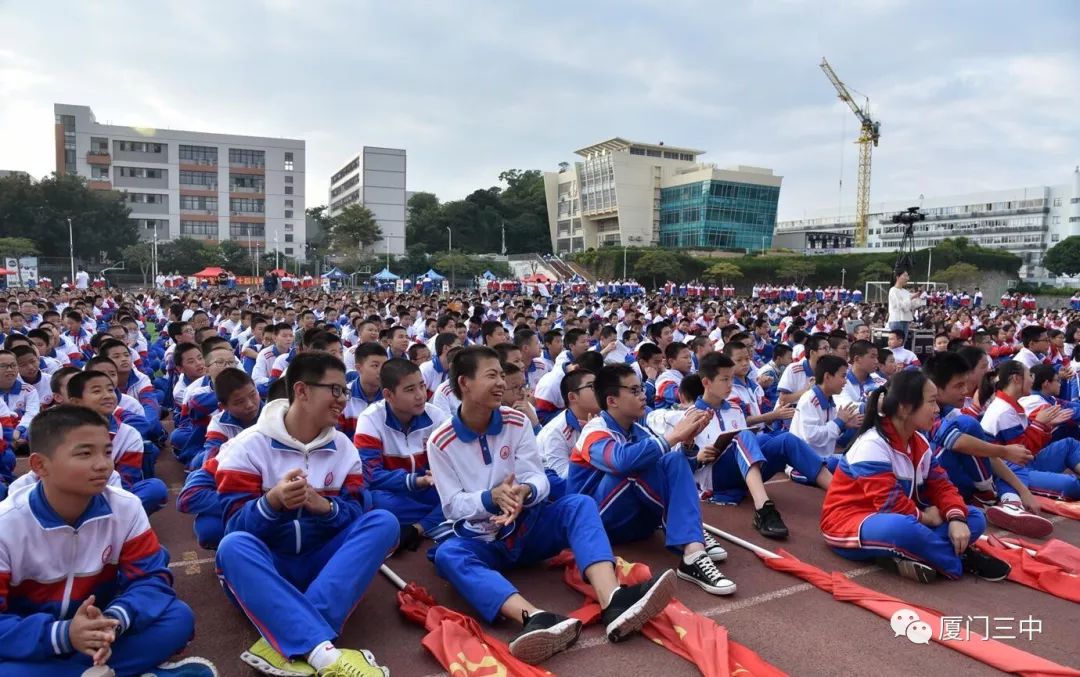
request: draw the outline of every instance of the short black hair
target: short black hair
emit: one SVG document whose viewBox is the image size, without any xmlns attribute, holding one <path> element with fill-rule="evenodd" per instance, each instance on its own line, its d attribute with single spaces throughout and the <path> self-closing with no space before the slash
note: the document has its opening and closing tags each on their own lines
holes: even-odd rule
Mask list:
<svg viewBox="0 0 1080 677">
<path fill-rule="evenodd" d="M 815 364 L 814 373 L 815 382 L 819 385 L 824 381 L 825 375 L 834 375 L 842 368 L 847 367 L 847 362 L 841 357 L 834 355 L 822 355 Z"/>
<path fill-rule="evenodd" d="M 441 356 L 446 348 L 453 345 L 455 342 L 459 341 L 457 334 L 452 332 L 443 332 L 436 335 L 435 341 L 434 343 L 435 351 L 434 351 L 437 356 Z"/>
<path fill-rule="evenodd" d="M 662 354 L 662 350 L 655 343 L 644 343 L 638 347 L 637 358 L 636 358 L 638 362 L 646 362 L 656 356 Z"/>
<path fill-rule="evenodd" d="M 678 391 L 684 402 L 693 402 L 700 398 L 704 395 L 704 385 L 701 376 L 696 372 L 685 377 L 679 384 Z"/>
<path fill-rule="evenodd" d="M 95 371 L 83 371 L 73 376 L 67 383 L 67 394 L 68 398 L 80 399 L 84 395 L 86 387 L 91 381 L 97 378 L 109 379 L 104 373 Z"/>
<path fill-rule="evenodd" d="M 706 354 L 700 361 L 698 373 L 703 378 L 715 379 L 721 369 L 734 369 L 734 363 L 730 357 L 718 352 Z"/>
<path fill-rule="evenodd" d="M 572 345 L 577 342 L 578 339 L 584 336 L 587 336 L 587 332 L 581 329 L 574 328 L 567 331 L 564 338 L 564 345 Z"/>
<path fill-rule="evenodd" d="M 279 378 L 271 384 L 267 392 L 267 402 L 288 398 L 288 392 L 286 380 Z"/>
<path fill-rule="evenodd" d="M 560 394 L 565 404 L 569 407 L 569 402 L 568 397 L 570 392 L 575 392 L 581 388 L 586 377 L 594 374 L 590 371 L 582 369 L 578 369 L 569 372 L 565 375 L 560 384 Z"/>
<path fill-rule="evenodd" d="M 472 345 L 463 348 L 456 353 L 451 361 L 449 377 L 454 394 L 460 399 L 462 395 L 459 379 L 463 377 L 468 378 L 474 378 L 481 361 L 487 359 L 499 360 L 498 354 L 491 348 L 481 345 Z"/>
<path fill-rule="evenodd" d="M 203 356 L 205 357 L 215 350 L 224 348 L 227 349 L 232 350 L 232 346 L 230 342 L 222 337 L 215 334 L 215 335 L 206 338 L 201 342 L 200 346 Z"/>
<path fill-rule="evenodd" d="M 81 373 L 81 370 L 75 367 L 68 365 L 61 368 L 54 372 L 50 378 L 50 389 L 53 394 L 56 394 L 60 390 L 61 384 L 64 379 L 75 375 Z"/>
<path fill-rule="evenodd" d="M 92 367 L 105 364 L 110 365 L 114 368 L 116 368 L 116 363 L 109 358 L 103 355 L 97 355 L 86 362 L 84 370 L 90 371 Z"/>
<path fill-rule="evenodd" d="M 815 333 L 810 336 L 805 347 L 807 352 L 819 352 L 824 349 L 831 348 L 830 339 L 830 335 L 823 333 Z M 822 345 L 824 343 L 824 348 Z"/>
<path fill-rule="evenodd" d="M 622 388 L 622 379 L 628 377 L 637 377 L 636 373 L 629 364 L 605 364 L 596 375 L 594 387 L 600 408 L 605 411 L 609 408 L 606 400 L 610 397 L 618 397 Z"/>
<path fill-rule="evenodd" d="M 520 352 L 520 348 L 512 343 L 505 342 L 496 345 L 493 347 L 498 354 L 501 361 L 506 362 L 508 357 L 512 352 L 516 351 Z"/>
<path fill-rule="evenodd" d="M 734 353 L 739 350 L 749 350 L 748 346 L 744 343 L 740 341 L 729 340 L 724 344 L 722 352 L 726 357 L 732 358 Z"/>
<path fill-rule="evenodd" d="M 112 338 L 102 341 L 99 346 L 97 351 L 99 355 L 104 355 L 110 350 L 118 348 L 123 348 L 126 350 L 130 350 L 127 345 L 120 341 Z"/>
<path fill-rule="evenodd" d="M 494 334 L 496 330 L 504 326 L 496 320 L 489 320 L 482 323 L 481 328 L 481 334 L 482 340 L 486 341 L 488 337 Z"/>
<path fill-rule="evenodd" d="M 877 347 L 869 340 L 857 340 L 849 345 L 849 359 L 854 360 L 865 356 L 872 351 L 877 351 Z"/>
<path fill-rule="evenodd" d="M 72 431 L 85 426 L 108 428 L 108 424 L 104 417 L 92 410 L 84 407 L 67 404 L 62 404 L 39 413 L 31 422 L 29 431 L 30 451 L 51 458 L 58 447 Z"/>
<path fill-rule="evenodd" d="M 986 352 L 984 349 L 974 345 L 966 345 L 957 350 L 956 353 L 967 361 L 971 369 L 974 370 L 980 362 L 984 361 L 986 357 Z"/>
<path fill-rule="evenodd" d="M 10 352 L 14 355 L 17 360 L 27 355 L 32 355 L 36 358 L 38 358 L 38 354 L 35 348 L 31 345 L 24 345 L 20 344 L 11 348 Z"/>
<path fill-rule="evenodd" d="M 773 359 L 779 358 L 784 356 L 789 353 L 793 352 L 791 347 L 783 343 L 779 343 L 773 347 Z"/>
<path fill-rule="evenodd" d="M 1040 325 L 1029 325 L 1021 330 L 1020 335 L 1022 344 L 1026 347 L 1032 342 L 1038 339 L 1042 335 L 1047 333 L 1046 328 Z"/>
<path fill-rule="evenodd" d="M 232 395 L 237 391 L 248 385 L 254 385 L 252 378 L 245 372 L 241 369 L 233 367 L 224 369 L 219 373 L 213 384 L 214 390 L 218 400 L 222 405 L 226 404 Z"/>
<path fill-rule="evenodd" d="M 377 356 L 386 357 L 386 349 L 380 344 L 376 342 L 366 342 L 358 345 L 354 352 L 355 364 L 358 366 L 366 359 Z"/>
<path fill-rule="evenodd" d="M 673 341 L 665 347 L 664 352 L 665 358 L 670 361 L 677 359 L 683 350 L 689 350 L 689 347 L 684 343 L 676 341 Z"/>
<path fill-rule="evenodd" d="M 923 370 L 927 377 L 939 388 L 943 388 L 956 377 L 965 376 L 971 372 L 973 367 L 964 357 L 956 353 L 947 351 L 929 356 L 923 364 Z"/>
<path fill-rule="evenodd" d="M 297 353 L 287 369 L 285 377 L 289 402 L 293 402 L 295 395 L 295 384 L 302 382 L 318 381 L 324 377 L 327 371 L 339 371 L 344 375 L 346 371 L 345 365 L 336 357 L 326 352 L 317 351 Z"/>
<path fill-rule="evenodd" d="M 604 366 L 604 358 L 599 352 L 590 350 L 584 353 L 576 359 L 573 363 L 576 369 L 580 369 L 588 371 L 595 374 L 599 372 Z"/>
<path fill-rule="evenodd" d="M 1052 366 L 1040 363 L 1031 368 L 1031 372 L 1033 377 L 1033 381 L 1032 390 L 1041 391 L 1042 387 L 1048 382 L 1050 382 L 1057 378 L 1057 373 Z"/>
<path fill-rule="evenodd" d="M 380 370 L 380 384 L 382 388 L 392 391 L 399 385 L 404 378 L 410 375 L 420 373 L 419 367 L 409 360 L 402 358 L 390 358 L 382 366 Z"/>
<path fill-rule="evenodd" d="M 176 337 L 182 335 L 185 326 L 190 326 L 190 323 L 183 321 L 178 321 L 174 322 L 170 322 L 166 327 L 166 331 L 170 339 L 176 340 Z"/>
<path fill-rule="evenodd" d="M 189 352 L 195 351 L 202 355 L 201 349 L 196 345 L 192 343 L 184 343 L 177 346 L 173 354 L 173 361 L 178 369 L 183 360 L 183 356 Z"/>
</svg>

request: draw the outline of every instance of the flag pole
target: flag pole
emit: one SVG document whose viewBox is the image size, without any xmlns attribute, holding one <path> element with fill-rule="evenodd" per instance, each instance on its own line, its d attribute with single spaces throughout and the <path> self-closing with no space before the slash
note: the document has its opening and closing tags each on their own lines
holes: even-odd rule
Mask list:
<svg viewBox="0 0 1080 677">
<path fill-rule="evenodd" d="M 380 566 L 380 572 L 385 576 L 399 589 L 405 589 L 407 582 L 399 576 L 391 569 L 386 565 L 384 564 Z"/>
<path fill-rule="evenodd" d="M 718 537 L 740 546 L 762 557 L 770 559 L 777 559 L 782 557 L 777 554 L 727 532 L 721 530 L 706 523 L 703 523 L 704 530 Z"/>
</svg>

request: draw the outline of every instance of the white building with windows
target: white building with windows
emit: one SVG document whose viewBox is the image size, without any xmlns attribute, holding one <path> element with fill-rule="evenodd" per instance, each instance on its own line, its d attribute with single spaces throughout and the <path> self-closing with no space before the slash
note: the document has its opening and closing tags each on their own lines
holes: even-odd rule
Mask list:
<svg viewBox="0 0 1080 677">
<path fill-rule="evenodd" d="M 871 203 L 868 224 L 868 247 L 864 250 L 853 249 L 854 214 L 837 217 L 835 210 L 820 210 L 797 219 L 778 222 L 774 240 L 776 247 L 803 250 L 810 254 L 843 251 L 870 251 L 897 248 L 903 236 L 903 227 L 890 222 L 893 215 L 913 206 L 920 206 L 927 219 L 914 225 L 915 248 L 932 247 L 947 238 L 963 237 L 980 246 L 1008 250 L 1022 258 L 1021 277 L 1031 280 L 1045 279 L 1048 275 L 1041 265 L 1045 251 L 1064 238 L 1080 234 L 1080 167 L 1076 167 L 1068 183 L 947 196 L 917 198 L 912 200 Z"/>
<path fill-rule="evenodd" d="M 279 252 L 284 256 L 306 259 L 305 194 L 305 141 L 299 140 L 99 124 L 89 106 L 54 104 L 57 174 L 76 174 L 86 178 L 90 189 L 123 191 L 143 239 L 163 241 L 184 237 L 216 242 L 232 239 L 253 252 Z"/>
<path fill-rule="evenodd" d="M 405 227 L 407 199 L 410 195 L 406 190 L 407 155 L 405 149 L 398 149 L 364 146 L 361 152 L 350 157 L 331 177 L 327 215 L 331 217 L 337 216 L 349 205 L 358 203 L 370 209 L 383 234 L 383 239 L 370 246 L 371 252 L 400 256 L 405 254 Z"/>
</svg>

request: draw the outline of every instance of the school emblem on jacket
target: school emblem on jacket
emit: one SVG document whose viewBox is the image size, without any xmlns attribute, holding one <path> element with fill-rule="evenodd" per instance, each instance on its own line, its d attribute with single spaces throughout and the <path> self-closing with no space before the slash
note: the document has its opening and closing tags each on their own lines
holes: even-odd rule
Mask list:
<svg viewBox="0 0 1080 677">
<path fill-rule="evenodd" d="M 332 486 L 334 475 L 332 471 L 328 472 L 324 479 L 324 487 L 328 487 Z"/>
<path fill-rule="evenodd" d="M 505 460 L 509 458 L 510 452 L 510 448 L 508 445 L 504 445 L 500 450 L 500 455 L 501 459 Z"/>
</svg>

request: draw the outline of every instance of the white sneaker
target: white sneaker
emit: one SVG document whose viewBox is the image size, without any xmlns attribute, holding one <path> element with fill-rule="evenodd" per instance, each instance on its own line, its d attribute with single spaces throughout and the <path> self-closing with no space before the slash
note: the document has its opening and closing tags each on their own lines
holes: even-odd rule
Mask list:
<svg viewBox="0 0 1080 677">
<path fill-rule="evenodd" d="M 733 594 L 736 590 L 736 584 L 724 576 L 715 565 L 707 552 L 699 552 L 693 560 L 689 563 L 681 561 L 676 573 L 679 578 L 692 582 L 711 594 L 722 596 Z"/>
<path fill-rule="evenodd" d="M 718 540 L 708 532 L 704 532 L 704 542 L 705 550 L 713 562 L 720 562 L 726 560 L 728 555 L 726 550 L 722 547 Z"/>
<path fill-rule="evenodd" d="M 1027 511 L 1021 505 L 1014 502 L 1003 502 L 997 505 L 986 508 L 985 513 L 988 522 L 995 526 L 1029 538 L 1045 538 L 1053 532 L 1053 523 L 1045 518 Z"/>
</svg>

